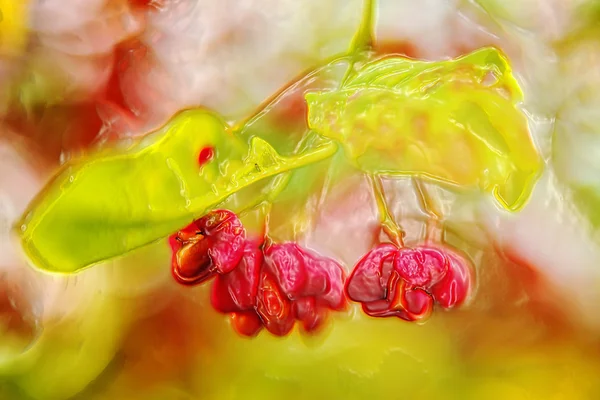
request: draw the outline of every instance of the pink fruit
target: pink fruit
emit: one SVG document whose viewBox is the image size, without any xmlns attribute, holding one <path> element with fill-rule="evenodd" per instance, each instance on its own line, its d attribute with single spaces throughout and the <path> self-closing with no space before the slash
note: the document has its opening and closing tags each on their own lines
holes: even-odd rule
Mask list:
<svg viewBox="0 0 600 400">
<path fill-rule="evenodd" d="M 296 319 L 302 321 L 304 329 L 310 332 L 320 327 L 327 309 L 338 311 L 345 307 L 345 298 L 343 289 L 344 283 L 344 272 L 342 267 L 332 259 L 320 256 L 301 247 L 294 243 L 273 244 L 264 250 L 265 258 L 265 269 L 275 277 L 279 286 L 288 299 L 293 302 Z"/>
<path fill-rule="evenodd" d="M 282 290 L 291 299 L 295 299 L 300 298 L 307 283 L 308 277 L 305 264 L 304 254 L 298 245 L 290 242 L 291 243 L 277 244 L 269 246 L 264 250 L 266 265 L 269 272 L 273 274 Z"/>
<path fill-rule="evenodd" d="M 173 275 L 178 282 L 189 285 L 202 283 L 216 274 L 224 274 L 233 270 L 241 260 L 243 255 L 245 239 L 245 231 L 237 216 L 229 210 L 217 210 L 210 213 L 189 225 L 170 238 L 170 242 L 173 253 L 172 264 Z"/>
<path fill-rule="evenodd" d="M 471 266 L 469 261 L 455 250 L 447 246 L 417 246 L 413 248 L 399 248 L 390 244 L 382 244 L 369 252 L 357 263 L 346 284 L 346 292 L 351 300 L 362 303 L 363 311 L 372 317 L 383 317 L 395 316 L 408 321 L 424 320 L 432 313 L 434 301 L 446 309 L 463 303 L 469 294 L 471 282 Z"/>
<path fill-rule="evenodd" d="M 246 241 L 243 256 L 238 266 L 230 272 L 226 274 L 217 276 L 212 287 L 211 298 L 211 302 L 213 306 L 217 311 L 225 313 L 253 310 L 255 305 L 263 259 L 262 253 L 256 244 L 250 241 Z"/>
<path fill-rule="evenodd" d="M 472 268 L 467 258 L 454 250 L 447 247 L 443 250 L 445 250 L 446 259 L 448 263 L 447 273 L 435 284 L 431 288 L 431 293 L 438 304 L 445 308 L 449 308 L 461 305 L 470 294 L 472 279 Z"/>
<path fill-rule="evenodd" d="M 381 244 L 366 254 L 356 265 L 347 282 L 346 291 L 349 298 L 356 302 L 367 303 L 373 302 L 385 299 L 387 295 L 387 283 L 389 282 L 393 269 L 394 260 L 398 251 L 397 247 L 391 244 Z"/>
<path fill-rule="evenodd" d="M 285 337 L 292 329 L 298 320 L 305 332 L 313 332 L 322 326 L 326 318 L 328 310 L 342 310 L 346 303 L 343 289 L 344 275 L 342 267 L 332 259 L 321 257 L 300 247 L 296 243 L 271 244 L 261 252 L 258 243 L 248 240 L 245 246 L 242 259 L 236 268 L 225 274 L 217 276 L 212 287 L 211 302 L 216 311 L 231 314 L 232 324 L 238 333 L 247 336 L 255 336 L 263 326 L 272 334 Z"/>
</svg>

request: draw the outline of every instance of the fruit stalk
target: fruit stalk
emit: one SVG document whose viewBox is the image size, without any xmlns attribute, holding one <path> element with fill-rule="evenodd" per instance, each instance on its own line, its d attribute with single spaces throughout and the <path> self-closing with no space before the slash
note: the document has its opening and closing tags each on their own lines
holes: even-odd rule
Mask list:
<svg viewBox="0 0 600 400">
<path fill-rule="evenodd" d="M 414 176 L 410 178 L 417 194 L 417 197 L 419 201 L 421 210 L 426 213 L 428 217 L 427 219 L 426 226 L 427 226 L 425 240 L 426 243 L 432 243 L 441 242 L 443 234 L 442 225 L 442 213 L 437 202 L 433 199 L 425 185 L 422 181 L 420 177 Z"/>
<path fill-rule="evenodd" d="M 395 220 L 391 214 L 385 198 L 385 195 L 380 175 L 368 175 L 369 179 L 378 208 L 380 221 L 382 228 L 384 232 L 394 244 L 400 248 L 404 247 L 404 241 L 405 231 Z"/>
</svg>

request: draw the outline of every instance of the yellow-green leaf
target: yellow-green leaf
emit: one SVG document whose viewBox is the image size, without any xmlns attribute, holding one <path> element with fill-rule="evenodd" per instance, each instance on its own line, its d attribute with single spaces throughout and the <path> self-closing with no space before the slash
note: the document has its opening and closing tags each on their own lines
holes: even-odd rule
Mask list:
<svg viewBox="0 0 600 400">
<path fill-rule="evenodd" d="M 513 211 L 522 207 L 529 197 L 534 184 L 541 172 L 543 164 L 530 135 L 526 118 L 518 106 L 524 97 L 505 56 L 495 48 L 484 48 L 454 60 L 431 62 L 394 57 L 373 61 L 363 66 L 337 90 L 307 93 L 306 98 L 309 108 L 308 120 L 310 128 L 343 144 L 347 155 L 365 172 L 393 175 L 419 175 L 439 182 L 463 187 L 476 188 L 492 193 L 503 207 Z"/>
<path fill-rule="evenodd" d="M 228 132 L 227 126 L 215 115 L 202 111 L 186 111 L 175 116 L 171 122 L 153 134 L 151 139 L 126 151 L 104 153 L 83 161 L 76 161 L 64 166 L 51 183 L 31 205 L 19 227 L 25 251 L 38 267 L 55 272 L 73 272 L 163 238 L 207 212 L 232 194 L 262 179 L 327 158 L 337 150 L 335 143 L 322 141 L 300 154 L 288 157 L 281 156 L 265 141 L 255 137 L 246 142 Z M 215 150 L 215 157 L 200 168 L 198 161 L 199 152 L 208 146 Z"/>
</svg>

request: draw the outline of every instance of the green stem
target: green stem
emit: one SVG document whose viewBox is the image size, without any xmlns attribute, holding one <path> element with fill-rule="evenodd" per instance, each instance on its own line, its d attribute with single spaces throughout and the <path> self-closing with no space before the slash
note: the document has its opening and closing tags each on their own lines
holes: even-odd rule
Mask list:
<svg viewBox="0 0 600 400">
<path fill-rule="evenodd" d="M 319 199 L 317 205 L 318 209 L 320 210 L 325 202 L 325 200 L 329 193 L 333 185 L 333 183 L 339 175 L 339 157 L 343 153 L 339 153 L 333 156 L 327 169 L 319 195 Z M 316 214 L 314 217 L 316 218 Z"/>
<path fill-rule="evenodd" d="M 415 188 L 420 205 L 420 209 L 426 213 L 428 217 L 427 222 L 427 227 L 425 241 L 428 242 L 432 241 L 434 242 L 441 241 L 443 235 L 442 224 L 442 213 L 439 209 L 439 207 L 435 200 L 431 197 L 426 187 L 423 183 L 420 177 L 413 177 L 411 178 L 414 188 Z"/>
<path fill-rule="evenodd" d="M 368 175 L 369 179 L 378 208 L 381 226 L 384 232 L 394 244 L 400 247 L 404 247 L 404 241 L 405 231 L 394 219 L 389 210 L 386 199 L 382 183 L 380 177 L 375 175 Z"/>
<path fill-rule="evenodd" d="M 291 170 L 275 176 L 273 183 L 267 193 L 262 193 L 253 201 L 239 212 L 239 216 L 243 216 L 260 206 L 260 212 L 264 219 L 264 235 L 266 241 L 268 237 L 270 213 L 272 208 L 273 201 L 287 188 L 292 176 L 292 172 Z M 293 154 L 298 154 L 315 135 L 310 132 L 298 142 L 298 143 Z"/>
<path fill-rule="evenodd" d="M 286 172 L 312 164 L 330 157 L 337 151 L 337 144 L 333 142 L 329 142 L 307 153 L 294 157 L 293 162 L 287 162 L 284 158 L 277 168 L 268 169 L 261 172 L 261 176 L 256 179 L 240 179 L 230 183 L 223 189 L 208 193 L 204 196 L 193 199 L 190 203 L 189 209 L 204 210 L 206 204 L 219 204 L 232 194 L 261 180 Z"/>
<path fill-rule="evenodd" d="M 261 212 L 264 220 L 263 229 L 263 237 L 264 241 L 263 242 L 265 246 L 269 246 L 272 242 L 272 240 L 269 235 L 270 215 L 272 207 L 272 203 L 268 202 L 263 202 L 261 208 Z"/>
<path fill-rule="evenodd" d="M 374 41 L 374 34 L 373 30 L 374 24 L 374 16 L 375 0 L 365 0 L 364 2 L 361 23 L 352 40 L 348 53 L 351 58 L 350 64 L 347 69 L 344 76 L 341 81 L 341 87 L 351 77 L 354 72 L 354 66 L 360 60 L 360 55 L 372 48 Z"/>
<path fill-rule="evenodd" d="M 374 41 L 373 39 L 374 35 L 373 31 L 374 23 L 374 16 L 375 0 L 364 0 L 363 11 L 360 27 L 353 37 L 350 49 L 350 54 L 363 51 L 370 49 L 372 46 Z"/>
<path fill-rule="evenodd" d="M 270 188 L 267 193 L 262 193 L 259 195 L 252 201 L 237 213 L 242 217 L 253 210 L 267 202 L 269 205 L 287 186 L 291 178 L 291 171 L 288 171 L 276 176 L 273 180 L 273 184 Z"/>
</svg>

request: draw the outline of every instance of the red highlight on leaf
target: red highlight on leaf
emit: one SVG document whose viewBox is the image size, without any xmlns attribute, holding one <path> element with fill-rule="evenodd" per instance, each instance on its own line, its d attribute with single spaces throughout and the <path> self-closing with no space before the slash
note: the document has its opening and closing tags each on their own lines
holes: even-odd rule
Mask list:
<svg viewBox="0 0 600 400">
<path fill-rule="evenodd" d="M 206 147 L 201 150 L 199 155 L 198 158 L 198 162 L 200 167 L 204 166 L 206 164 L 211 161 L 214 156 L 215 152 L 213 147 Z"/>
<path fill-rule="evenodd" d="M 462 304 L 469 295 L 472 277 L 472 267 L 470 262 L 456 250 L 446 246 L 419 246 L 412 248 L 399 248 L 390 244 L 382 244 L 369 252 L 358 262 L 346 284 L 346 292 L 351 300 L 362 303 L 363 311 L 373 317 L 387 317 L 394 316 L 409 321 L 424 320 L 432 313 L 434 302 L 445 308 L 451 308 Z"/>
</svg>

